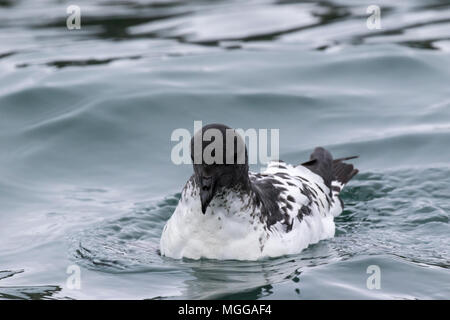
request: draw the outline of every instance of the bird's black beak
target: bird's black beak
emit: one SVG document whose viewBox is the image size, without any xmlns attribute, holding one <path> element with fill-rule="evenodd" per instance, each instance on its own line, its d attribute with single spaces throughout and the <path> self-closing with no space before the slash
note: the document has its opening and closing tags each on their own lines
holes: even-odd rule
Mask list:
<svg viewBox="0 0 450 320">
<path fill-rule="evenodd" d="M 205 177 L 206 176 L 202 177 L 200 194 L 202 209 L 203 214 L 205 214 L 206 210 L 214 196 L 214 189 L 215 185 L 213 177 L 209 176 Z"/>
</svg>

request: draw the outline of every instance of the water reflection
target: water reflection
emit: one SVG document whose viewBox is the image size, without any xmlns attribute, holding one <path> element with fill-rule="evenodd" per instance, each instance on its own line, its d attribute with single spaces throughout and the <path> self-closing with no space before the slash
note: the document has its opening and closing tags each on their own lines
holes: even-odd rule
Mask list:
<svg viewBox="0 0 450 320">
<path fill-rule="evenodd" d="M 0 299 L 30 300 L 31 299 L 35 300 L 44 299 L 50 299 L 56 294 L 62 290 L 62 288 L 58 286 L 0 286 Z M 5 270 L 0 272 L 0 280 L 5 279 L 24 272 L 24 270 Z"/>
</svg>

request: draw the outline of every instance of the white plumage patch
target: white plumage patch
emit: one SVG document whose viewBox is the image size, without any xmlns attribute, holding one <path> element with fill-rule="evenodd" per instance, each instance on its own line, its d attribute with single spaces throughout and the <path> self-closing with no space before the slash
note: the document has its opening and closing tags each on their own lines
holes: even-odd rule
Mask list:
<svg viewBox="0 0 450 320">
<path fill-rule="evenodd" d="M 272 162 L 262 174 L 250 173 L 250 180 L 260 184 L 266 179 L 280 192 L 276 202 L 280 214 L 272 216 L 270 221 L 261 209 L 262 204 L 254 199 L 255 195 L 252 191 L 245 193 L 239 190 L 224 190 L 213 198 L 205 214 L 202 213 L 198 187 L 191 177 L 183 190 L 178 206 L 164 228 L 160 242 L 161 255 L 175 258 L 193 258 L 255 260 L 266 257 L 274 257 L 298 253 L 309 245 L 334 236 L 335 229 L 334 218 L 342 212 L 341 202 L 338 198 L 338 191 L 330 191 L 321 177 L 303 166 L 294 166 L 281 162 Z"/>
</svg>

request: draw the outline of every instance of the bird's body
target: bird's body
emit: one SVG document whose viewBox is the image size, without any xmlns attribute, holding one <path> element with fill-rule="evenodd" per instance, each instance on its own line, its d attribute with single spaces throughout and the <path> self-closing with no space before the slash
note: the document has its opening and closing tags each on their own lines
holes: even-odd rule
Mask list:
<svg viewBox="0 0 450 320">
<path fill-rule="evenodd" d="M 331 154 L 323 148 L 316 148 L 309 161 L 297 166 L 290 165 L 281 161 L 271 162 L 264 173 L 253 173 L 248 171 L 247 157 L 244 165 L 194 165 L 194 174 L 185 185 L 178 206 L 164 228 L 160 242 L 161 254 L 172 258 L 257 260 L 266 257 L 274 257 L 298 253 L 309 245 L 334 236 L 335 229 L 334 218 L 342 212 L 343 206 L 339 196 L 341 189 L 358 171 L 342 161 L 350 158 L 333 160 Z M 222 125 L 212 125 L 221 129 L 228 128 Z"/>
</svg>

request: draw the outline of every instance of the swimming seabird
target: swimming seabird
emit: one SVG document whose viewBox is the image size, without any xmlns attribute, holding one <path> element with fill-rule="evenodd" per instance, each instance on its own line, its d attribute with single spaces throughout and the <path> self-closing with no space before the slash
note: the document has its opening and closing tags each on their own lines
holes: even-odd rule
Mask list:
<svg viewBox="0 0 450 320">
<path fill-rule="evenodd" d="M 207 130 L 214 129 L 223 133 L 223 161 L 207 162 L 202 160 L 193 164 L 194 172 L 182 191 L 178 206 L 164 227 L 160 241 L 160 251 L 162 255 L 177 259 L 184 258 L 198 259 L 202 258 L 217 259 L 255 260 L 267 257 L 273 257 L 299 253 L 309 245 L 334 236 L 335 230 L 334 218 L 342 212 L 343 204 L 339 194 L 345 185 L 359 171 L 351 165 L 343 162 L 357 157 L 333 159 L 330 152 L 320 147 L 316 148 L 308 161 L 298 165 L 291 165 L 281 161 L 270 162 L 266 170 L 261 173 L 249 172 L 247 150 L 242 139 L 233 129 L 221 124 L 211 124 L 205 126 L 195 134 L 191 141 L 191 158 L 204 151 L 214 140 L 204 142 L 202 138 Z M 234 162 L 226 162 L 226 156 L 231 153 L 224 147 L 231 138 L 235 144 L 231 152 Z M 227 137 L 226 132 L 231 130 L 234 134 L 232 138 Z M 200 141 L 200 147 L 195 149 L 195 141 Z M 243 161 L 236 161 L 240 156 Z M 238 148 L 240 142 L 244 147 Z"/>
</svg>

